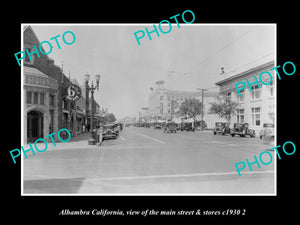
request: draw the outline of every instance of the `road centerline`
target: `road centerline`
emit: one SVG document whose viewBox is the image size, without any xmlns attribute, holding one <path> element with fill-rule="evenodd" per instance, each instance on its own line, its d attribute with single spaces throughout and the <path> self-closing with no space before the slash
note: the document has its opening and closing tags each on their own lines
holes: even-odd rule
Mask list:
<svg viewBox="0 0 300 225">
<path fill-rule="evenodd" d="M 157 142 L 161 144 L 165 144 L 166 143 L 162 141 L 157 139 L 144 134 L 143 134 L 133 131 L 134 133 L 144 137 L 152 140 Z"/>
<path fill-rule="evenodd" d="M 125 142 L 125 138 L 123 136 L 119 135 L 119 136 L 123 142 L 124 140 Z"/>
</svg>

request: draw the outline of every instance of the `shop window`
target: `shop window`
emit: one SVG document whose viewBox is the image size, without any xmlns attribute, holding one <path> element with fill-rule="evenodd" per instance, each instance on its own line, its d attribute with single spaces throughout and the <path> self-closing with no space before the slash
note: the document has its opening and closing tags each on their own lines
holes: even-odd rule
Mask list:
<svg viewBox="0 0 300 225">
<path fill-rule="evenodd" d="M 32 92 L 28 91 L 27 90 L 26 97 L 26 103 L 28 104 L 32 104 Z"/>
<path fill-rule="evenodd" d="M 40 93 L 40 104 L 43 105 L 44 105 L 44 98 L 45 94 L 44 93 Z"/>
<path fill-rule="evenodd" d="M 237 112 L 237 122 L 240 123 L 244 123 L 244 109 L 238 109 Z"/>
<path fill-rule="evenodd" d="M 255 100 L 260 99 L 261 89 L 257 86 L 259 85 L 256 85 L 251 87 L 252 88 L 251 97 L 252 95 L 252 100 Z"/>
<path fill-rule="evenodd" d="M 255 126 L 260 126 L 260 114 L 261 108 L 259 107 L 255 107 L 251 108 L 251 109 L 252 125 Z"/>
<path fill-rule="evenodd" d="M 55 104 L 54 105 L 55 100 L 54 95 L 51 95 L 50 93 L 49 98 L 49 104 L 50 106 L 54 106 Z"/>
<path fill-rule="evenodd" d="M 38 93 L 36 92 L 34 92 L 33 100 L 33 104 L 38 104 Z"/>
<path fill-rule="evenodd" d="M 242 90 L 240 91 L 240 95 L 238 95 L 238 102 L 243 102 L 245 98 L 245 92 L 246 91 Z"/>
<path fill-rule="evenodd" d="M 54 110 L 49 110 L 49 133 L 53 133 L 54 129 L 53 130 L 54 122 Z"/>
</svg>

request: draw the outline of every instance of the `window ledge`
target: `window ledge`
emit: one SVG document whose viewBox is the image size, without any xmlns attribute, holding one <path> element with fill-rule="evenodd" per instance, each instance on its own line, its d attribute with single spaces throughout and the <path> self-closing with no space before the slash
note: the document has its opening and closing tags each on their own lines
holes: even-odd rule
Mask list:
<svg viewBox="0 0 300 225">
<path fill-rule="evenodd" d="M 250 100 L 250 103 L 255 102 L 261 102 L 263 100 L 259 99 L 255 99 L 257 100 Z"/>
</svg>

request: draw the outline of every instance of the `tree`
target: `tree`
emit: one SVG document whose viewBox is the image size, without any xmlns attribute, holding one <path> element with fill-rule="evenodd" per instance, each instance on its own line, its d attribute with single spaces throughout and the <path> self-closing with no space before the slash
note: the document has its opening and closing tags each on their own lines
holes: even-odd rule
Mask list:
<svg viewBox="0 0 300 225">
<path fill-rule="evenodd" d="M 195 115 L 200 115 L 202 112 L 202 103 L 197 99 L 187 99 L 180 105 L 179 112 L 182 115 L 189 115 L 193 117 L 194 118 L 197 116 Z"/>
<path fill-rule="evenodd" d="M 109 113 L 105 116 L 105 120 L 109 123 L 111 123 L 116 121 L 116 119 L 113 113 Z"/>
<path fill-rule="evenodd" d="M 227 122 L 230 123 L 232 117 L 238 109 L 239 103 L 231 101 L 231 99 L 227 97 L 225 97 L 221 95 L 221 96 L 216 97 L 216 102 L 212 103 L 210 103 L 211 106 L 209 110 L 209 114 L 216 114 L 220 117 L 218 118 L 222 118 L 226 119 Z"/>
<path fill-rule="evenodd" d="M 112 123 L 116 121 L 116 119 L 113 113 L 105 113 L 104 115 L 100 116 L 100 122 L 104 124 Z"/>
</svg>

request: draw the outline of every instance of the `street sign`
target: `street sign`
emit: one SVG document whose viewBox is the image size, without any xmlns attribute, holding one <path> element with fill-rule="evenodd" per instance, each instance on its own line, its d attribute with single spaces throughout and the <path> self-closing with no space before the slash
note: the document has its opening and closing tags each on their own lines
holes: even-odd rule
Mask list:
<svg viewBox="0 0 300 225">
<path fill-rule="evenodd" d="M 67 94 L 66 99 L 73 101 L 77 101 L 81 96 L 81 88 L 78 86 L 73 84 L 71 85 L 67 88 Z"/>
</svg>

